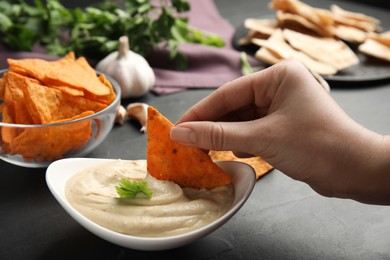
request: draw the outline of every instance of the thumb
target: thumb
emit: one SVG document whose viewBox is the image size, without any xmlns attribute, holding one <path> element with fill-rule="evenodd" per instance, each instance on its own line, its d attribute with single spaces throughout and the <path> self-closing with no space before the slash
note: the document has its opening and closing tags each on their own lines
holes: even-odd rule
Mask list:
<svg viewBox="0 0 390 260">
<path fill-rule="evenodd" d="M 207 150 L 228 150 L 246 153 L 252 153 L 258 149 L 254 141 L 255 137 L 253 132 L 254 128 L 254 121 L 240 122 L 220 122 L 199 121 L 195 122 L 187 122 L 179 124 L 172 128 L 170 135 L 171 140 L 185 145 L 192 146 Z"/>
</svg>

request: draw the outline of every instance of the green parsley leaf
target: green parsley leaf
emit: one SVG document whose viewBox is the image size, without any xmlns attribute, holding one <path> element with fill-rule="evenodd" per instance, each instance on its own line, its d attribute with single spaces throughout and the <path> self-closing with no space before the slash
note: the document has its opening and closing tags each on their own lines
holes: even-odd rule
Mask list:
<svg viewBox="0 0 390 260">
<path fill-rule="evenodd" d="M 204 45 L 212 46 L 220 48 L 225 46 L 224 40 L 220 36 L 192 27 L 188 25 L 186 20 L 180 19 L 179 18 L 174 20 L 174 24 L 171 27 L 171 31 L 172 37 L 180 43 L 196 43 Z"/>
<path fill-rule="evenodd" d="M 247 56 L 248 55 L 244 52 L 241 52 L 241 56 L 242 66 L 241 71 L 243 75 L 247 75 L 253 73 L 254 71 L 254 70 L 248 61 Z"/>
<path fill-rule="evenodd" d="M 147 185 L 147 181 L 131 181 L 127 179 L 122 178 L 117 186 L 115 187 L 117 192 L 121 199 L 122 198 L 127 199 L 131 199 L 135 197 L 138 193 L 143 193 L 146 197 L 150 199 L 152 197 L 152 193 Z"/>
</svg>

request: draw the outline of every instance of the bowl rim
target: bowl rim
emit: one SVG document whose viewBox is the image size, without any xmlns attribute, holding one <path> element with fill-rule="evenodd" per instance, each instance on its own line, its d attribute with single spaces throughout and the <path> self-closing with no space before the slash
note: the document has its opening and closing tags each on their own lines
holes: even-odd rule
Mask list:
<svg viewBox="0 0 390 260">
<path fill-rule="evenodd" d="M 106 107 L 103 109 L 91 115 L 80 118 L 67 121 L 53 123 L 41 124 L 19 124 L 0 122 L 0 127 L 4 127 L 25 128 L 36 128 L 56 126 L 66 125 L 75 123 L 90 119 L 92 119 L 106 113 L 109 110 L 116 106 L 119 106 L 121 98 L 121 89 L 118 83 L 111 77 L 101 72 L 95 70 L 98 76 L 99 75 L 104 74 L 108 81 L 109 80 L 112 85 L 116 95 L 115 99 Z M 3 74 L 9 70 L 7 69 L 0 69 L 0 79 L 2 75 Z M 0 100 L 3 102 L 2 98 Z"/>
</svg>

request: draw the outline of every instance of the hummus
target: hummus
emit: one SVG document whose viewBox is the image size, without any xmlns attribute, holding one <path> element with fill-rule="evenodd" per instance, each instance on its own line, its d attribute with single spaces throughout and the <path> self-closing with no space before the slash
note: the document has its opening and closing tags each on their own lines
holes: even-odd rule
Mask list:
<svg viewBox="0 0 390 260">
<path fill-rule="evenodd" d="M 186 233 L 206 225 L 218 218 L 230 209 L 233 201 L 233 185 L 220 187 L 213 190 L 182 188 L 174 182 L 157 180 L 146 172 L 146 160 L 117 160 L 86 169 L 76 174 L 66 183 L 65 194 L 69 202 L 75 209 L 95 223 L 114 231 L 130 235 L 146 237 L 166 237 Z M 120 199 L 115 188 L 123 177 L 132 180 L 145 180 L 153 194 L 151 199 L 146 198 L 141 192 L 133 199 Z"/>
</svg>

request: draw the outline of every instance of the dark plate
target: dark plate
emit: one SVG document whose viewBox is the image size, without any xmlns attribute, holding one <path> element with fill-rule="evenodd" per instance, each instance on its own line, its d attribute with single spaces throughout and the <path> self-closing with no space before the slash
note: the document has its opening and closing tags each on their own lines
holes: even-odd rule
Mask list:
<svg viewBox="0 0 390 260">
<path fill-rule="evenodd" d="M 348 68 L 338 72 L 336 75 L 330 76 L 324 76 L 323 78 L 329 82 L 359 83 L 363 82 L 367 83 L 377 81 L 387 80 L 390 79 L 390 62 L 388 62 L 365 55 L 357 51 L 357 45 L 350 45 L 351 49 L 356 53 L 358 57 L 360 62 L 357 64 Z M 241 26 L 237 28 L 233 36 L 232 40 L 232 44 L 234 48 L 240 51 L 245 51 L 247 54 L 252 55 L 257 51 L 259 47 L 255 45 L 240 46 L 238 43 L 241 38 L 247 35 L 248 31 L 242 24 Z"/>
</svg>

